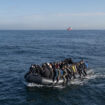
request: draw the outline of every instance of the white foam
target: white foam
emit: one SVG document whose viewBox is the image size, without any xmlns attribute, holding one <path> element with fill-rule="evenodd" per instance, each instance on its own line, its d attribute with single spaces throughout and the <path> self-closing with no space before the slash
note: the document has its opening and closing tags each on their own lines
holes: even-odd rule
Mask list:
<svg viewBox="0 0 105 105">
<path fill-rule="evenodd" d="M 27 83 L 27 85 L 26 86 L 30 88 L 36 87 L 40 88 L 43 87 L 47 87 L 49 88 L 54 87 L 52 88 L 57 88 L 61 89 L 65 87 L 66 86 L 58 85 L 49 85 L 51 86 L 47 85 L 43 85 L 32 83 Z"/>
<path fill-rule="evenodd" d="M 96 73 L 92 72 L 95 70 L 91 69 L 88 71 L 87 72 L 88 75 L 82 79 L 75 79 L 70 82 L 70 84 L 79 85 L 83 85 L 84 83 L 88 83 L 89 80 L 100 78 L 105 78 L 105 74 L 103 73 L 104 74 L 100 73 Z"/>
<path fill-rule="evenodd" d="M 29 83 L 28 82 L 27 87 L 43 87 L 43 85 L 33 83 Z"/>
</svg>

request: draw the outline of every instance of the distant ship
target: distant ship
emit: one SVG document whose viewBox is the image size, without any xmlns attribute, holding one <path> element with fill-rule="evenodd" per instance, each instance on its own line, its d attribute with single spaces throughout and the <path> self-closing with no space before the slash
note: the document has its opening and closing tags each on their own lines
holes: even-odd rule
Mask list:
<svg viewBox="0 0 105 105">
<path fill-rule="evenodd" d="M 68 27 L 67 30 L 67 31 L 71 31 L 72 29 L 72 27 Z"/>
</svg>

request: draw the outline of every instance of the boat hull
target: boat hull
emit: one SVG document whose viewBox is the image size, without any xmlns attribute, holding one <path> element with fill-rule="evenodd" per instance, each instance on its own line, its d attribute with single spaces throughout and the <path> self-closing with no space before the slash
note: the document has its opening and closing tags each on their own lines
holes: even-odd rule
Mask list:
<svg viewBox="0 0 105 105">
<path fill-rule="evenodd" d="M 31 74 L 27 75 L 25 79 L 27 83 L 32 83 L 46 85 L 51 85 L 56 83 L 58 81 L 55 80 L 54 82 L 52 79 L 48 79 L 40 76 L 40 75 L 35 74 L 33 75 L 34 74 Z M 56 84 L 62 84 L 63 83 L 63 79 L 60 79 L 58 83 Z"/>
</svg>

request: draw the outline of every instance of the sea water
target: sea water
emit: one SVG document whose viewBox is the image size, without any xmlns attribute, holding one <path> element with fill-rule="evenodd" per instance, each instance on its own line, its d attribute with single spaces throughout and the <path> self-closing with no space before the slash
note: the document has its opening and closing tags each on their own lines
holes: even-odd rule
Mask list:
<svg viewBox="0 0 105 105">
<path fill-rule="evenodd" d="M 60 30 L 22 30 L 18 31 L 14 30 L 2 30 L 4 31 L 0 31 L 0 105 L 105 105 L 105 30 L 74 30 L 70 31 Z M 88 62 L 89 66 L 89 70 L 93 73 L 92 74 L 87 76 L 83 81 L 77 80 L 72 81 L 71 84 L 62 88 L 61 86 L 55 87 L 51 87 L 37 86 L 33 88 L 27 88 L 24 84 L 24 74 L 28 71 L 31 64 L 38 64 L 40 65 L 45 62 L 61 61 L 62 60 L 66 58 L 72 58 L 74 62 L 75 61 L 79 61 L 83 59 Z"/>
</svg>

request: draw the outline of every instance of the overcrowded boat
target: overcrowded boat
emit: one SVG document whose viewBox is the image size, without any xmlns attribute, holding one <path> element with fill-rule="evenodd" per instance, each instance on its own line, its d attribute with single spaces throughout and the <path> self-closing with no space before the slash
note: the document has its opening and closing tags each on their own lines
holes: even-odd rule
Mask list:
<svg viewBox="0 0 105 105">
<path fill-rule="evenodd" d="M 64 59 L 63 61 L 55 62 L 51 62 L 43 63 L 42 65 L 34 64 L 31 65 L 28 72 L 26 73 L 24 77 L 27 83 L 31 83 L 32 85 L 32 83 L 44 85 L 57 85 L 61 84 L 64 85 L 69 84 L 67 83 L 74 79 L 81 78 L 85 78 L 83 77 L 87 76 L 87 72 L 88 64 L 85 62 L 84 62 L 83 58 L 81 61 L 77 62 L 72 62 L 74 61 L 70 58 L 66 58 L 68 59 Z"/>
</svg>

